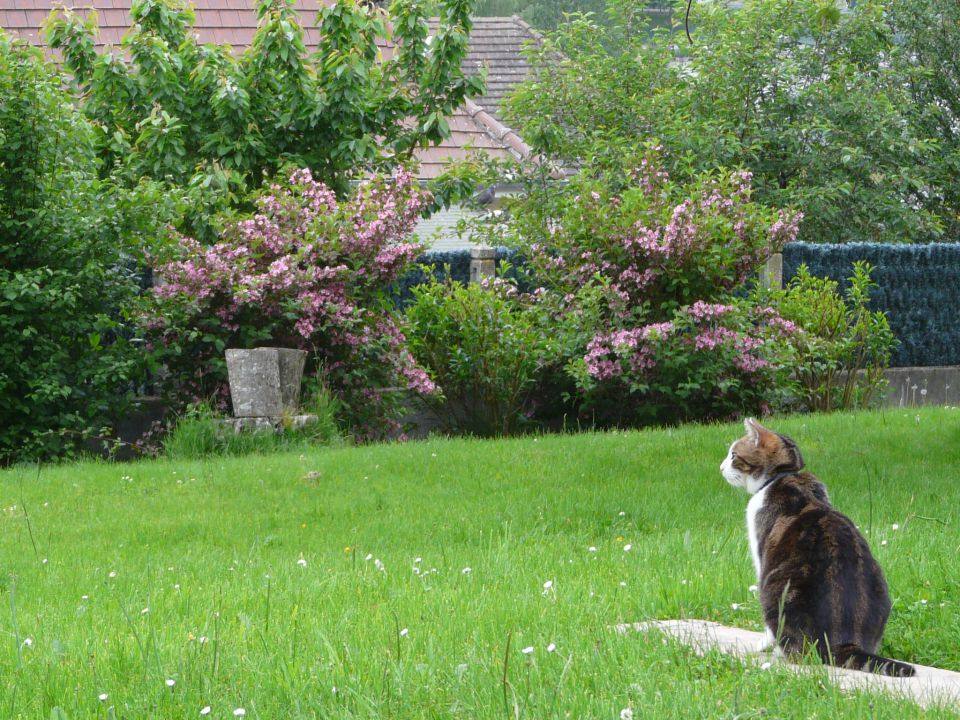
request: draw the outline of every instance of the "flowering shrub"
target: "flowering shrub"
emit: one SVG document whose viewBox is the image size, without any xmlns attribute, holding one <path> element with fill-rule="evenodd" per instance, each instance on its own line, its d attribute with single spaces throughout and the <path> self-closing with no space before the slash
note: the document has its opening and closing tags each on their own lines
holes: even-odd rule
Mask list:
<svg viewBox="0 0 960 720">
<path fill-rule="evenodd" d="M 606 286 L 611 320 L 618 324 L 669 318 L 677 308 L 702 300 L 717 300 L 743 283 L 771 252 L 795 238 L 801 215 L 762 207 L 750 201 L 752 174 L 744 172 L 702 176 L 692 183 L 674 183 L 659 163 L 656 146 L 615 174 L 582 172 L 559 197 L 547 198 L 535 191 L 512 207 L 516 234 L 529 243 L 530 261 L 539 280 L 564 293 L 571 293 L 588 282 L 602 281 Z"/>
<path fill-rule="evenodd" d="M 267 344 L 310 350 L 314 369 L 324 371 L 329 387 L 340 397 L 345 417 L 360 437 L 375 437 L 394 427 L 397 393 L 383 391 L 403 388 L 428 395 L 435 387 L 405 348 L 405 338 L 393 316 L 386 290 L 422 251 L 420 244 L 408 240 L 429 194 L 419 189 L 410 172 L 400 169 L 389 180 L 379 177 L 362 183 L 351 197 L 340 203 L 328 187 L 314 179 L 308 169 L 298 169 L 282 184 L 274 184 L 256 200 L 256 214 L 228 223 L 220 242 L 208 248 L 184 236 L 174 256 L 162 260 L 157 269 L 164 283 L 155 288 L 141 317 L 157 360 L 168 368 L 167 391 L 194 402 L 213 397 L 224 403 L 227 396 L 224 350 L 228 347 L 250 347 Z"/>
<path fill-rule="evenodd" d="M 773 308 L 741 301 L 731 301 L 727 304 L 698 301 L 675 312 L 669 321 L 597 334 L 589 343 L 585 356 L 570 367 L 587 404 L 603 423 L 640 422 L 666 423 L 727 418 L 744 413 L 765 414 L 774 405 L 792 397 L 792 345 L 785 341 L 801 331 L 794 323 L 781 317 Z"/>
</svg>

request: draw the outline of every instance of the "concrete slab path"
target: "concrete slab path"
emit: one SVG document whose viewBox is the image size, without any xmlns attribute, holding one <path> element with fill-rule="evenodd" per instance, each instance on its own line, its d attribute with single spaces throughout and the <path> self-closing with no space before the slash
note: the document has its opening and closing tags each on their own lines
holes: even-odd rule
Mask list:
<svg viewBox="0 0 960 720">
<path fill-rule="evenodd" d="M 810 667 L 790 662 L 769 652 L 757 652 L 765 634 L 726 626 L 704 620 L 663 620 L 638 623 L 617 625 L 616 630 L 621 633 L 655 631 L 674 638 L 691 647 L 700 655 L 711 649 L 734 655 L 752 664 L 775 663 L 798 672 L 810 671 Z M 842 690 L 881 691 L 913 701 L 922 706 L 953 706 L 960 710 L 960 673 L 911 663 L 918 673 L 912 678 L 896 678 L 842 668 L 828 667 L 827 672 L 831 678 Z"/>
</svg>

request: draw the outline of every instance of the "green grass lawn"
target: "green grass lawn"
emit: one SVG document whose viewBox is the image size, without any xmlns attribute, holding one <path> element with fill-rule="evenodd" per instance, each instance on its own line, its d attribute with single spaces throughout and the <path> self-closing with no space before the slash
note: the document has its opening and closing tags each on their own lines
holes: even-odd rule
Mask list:
<svg viewBox="0 0 960 720">
<path fill-rule="evenodd" d="M 503 441 L 442 440 L 197 462 L 87 463 L 0 473 L 0 718 L 195 718 L 232 718 L 240 707 L 248 718 L 617 718 L 628 707 L 636 718 L 898 718 L 924 715 L 909 703 L 869 694 L 844 695 L 825 682 L 823 672 L 799 678 L 788 671 L 748 668 L 723 655 L 698 656 L 659 637 L 617 636 L 609 627 L 616 622 L 678 617 L 703 618 L 760 630 L 743 518 L 747 497 L 725 484 L 718 470 L 730 442 L 742 432 L 740 424 L 656 431 L 543 437 Z M 895 601 L 883 651 L 898 658 L 960 670 L 960 410 L 931 410 L 797 417 L 769 423 L 796 438 L 812 471 L 827 484 L 835 504 L 860 524 L 886 572 Z M 954 717 L 947 709 L 935 709 L 927 717 Z"/>
</svg>

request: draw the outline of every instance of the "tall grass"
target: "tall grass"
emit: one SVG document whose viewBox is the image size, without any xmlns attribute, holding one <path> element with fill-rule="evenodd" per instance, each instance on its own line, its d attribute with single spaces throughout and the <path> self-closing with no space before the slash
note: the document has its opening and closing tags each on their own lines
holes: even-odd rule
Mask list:
<svg viewBox="0 0 960 720">
<path fill-rule="evenodd" d="M 317 446 L 342 444 L 344 439 L 338 428 L 336 418 L 340 408 L 338 400 L 319 382 L 309 393 L 300 413 L 315 416 L 315 421 L 300 427 L 293 426 L 293 416 L 282 418 L 276 431 L 270 429 L 237 431 L 225 422 L 225 418 L 208 403 L 198 405 L 179 418 L 163 443 L 164 452 L 169 459 L 176 461 L 209 458 L 219 456 L 240 456 L 252 454 L 266 454 L 307 450 Z"/>
<path fill-rule="evenodd" d="M 188 461 L 159 460 L 127 465 L 93 463 L 0 472 L 0 718 L 194 718 L 209 705 L 211 718 L 230 718 L 239 707 L 250 718 L 619 718 L 628 707 L 635 718 L 857 718 L 956 717 L 946 707 L 924 713 L 907 702 L 873 694 L 841 694 L 820 674 L 795 676 L 785 670 L 748 668 L 725 656 L 695 654 L 657 637 L 619 636 L 610 629 L 616 622 L 675 617 L 703 618 L 759 630 L 759 611 L 743 525 L 746 496 L 725 485 L 718 468 L 729 443 L 743 428 L 731 425 L 642 432 L 555 436 L 488 442 L 459 440 L 298 451 L 275 455 Z M 908 660 L 960 670 L 960 607 L 959 602 L 960 410 L 929 410 L 799 417 L 770 422 L 797 439 L 811 470 L 827 483 L 834 503 L 860 524 L 886 572 L 895 602 L 882 652 Z"/>
</svg>

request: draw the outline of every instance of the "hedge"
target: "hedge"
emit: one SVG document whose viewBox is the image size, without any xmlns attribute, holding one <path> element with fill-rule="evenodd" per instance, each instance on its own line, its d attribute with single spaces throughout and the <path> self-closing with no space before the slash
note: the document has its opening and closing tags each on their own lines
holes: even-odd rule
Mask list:
<svg viewBox="0 0 960 720">
<path fill-rule="evenodd" d="M 783 274 L 785 283 L 794 276 L 800 264 L 806 264 L 811 274 L 838 280 L 844 289 L 854 261 L 864 260 L 874 267 L 872 277 L 879 286 L 871 292 L 871 308 L 886 312 L 892 329 L 900 343 L 890 363 L 895 367 L 956 365 L 960 363 L 960 243 L 945 243 L 914 245 L 894 245 L 873 243 L 829 244 L 790 243 L 783 251 Z"/>
</svg>

